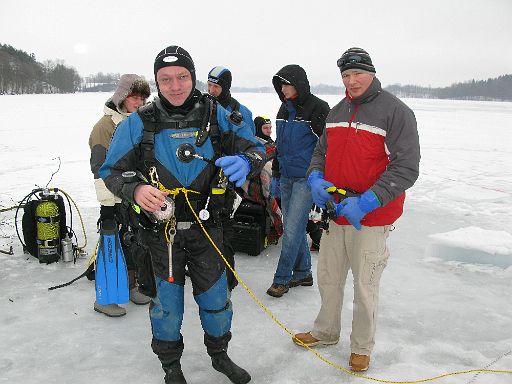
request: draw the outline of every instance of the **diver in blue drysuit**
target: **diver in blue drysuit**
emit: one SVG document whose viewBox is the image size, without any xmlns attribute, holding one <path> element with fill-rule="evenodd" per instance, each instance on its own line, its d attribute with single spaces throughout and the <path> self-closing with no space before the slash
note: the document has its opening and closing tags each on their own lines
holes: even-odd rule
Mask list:
<svg viewBox="0 0 512 384">
<path fill-rule="evenodd" d="M 99 172 L 107 187 L 116 195 L 139 206 L 143 213 L 139 214 L 140 241 L 148 250 L 149 257 L 141 263 L 146 267 L 141 275 L 141 286 L 148 287 L 145 293 L 153 297 L 150 307 L 150 316 L 153 338 L 151 347 L 162 363 L 166 383 L 186 383 L 180 363 L 184 345 L 180 330 L 183 318 L 184 302 L 185 267 L 189 272 L 194 298 L 198 305 L 205 343 L 215 369 L 223 373 L 234 383 L 247 383 L 252 379 L 246 371 L 231 361 L 227 354 L 228 343 L 231 338 L 232 307 L 228 295 L 225 264 L 203 232 L 194 213 L 198 213 L 213 242 L 223 251 L 222 220 L 218 217 L 224 208 L 221 194 L 211 194 L 212 187 L 218 191 L 222 178 L 220 170 L 237 186 L 241 186 L 245 180 L 260 172 L 265 160 L 265 150 L 253 136 L 250 128 L 243 122 L 235 124 L 228 111 L 195 89 L 195 69 L 192 59 L 186 50 L 177 46 L 170 46 L 160 52 L 155 59 L 154 72 L 159 93 L 154 101 L 135 112 L 117 128 L 104 163 Z M 155 221 L 155 213 L 169 205 L 174 205 L 174 221 Z M 128 171 L 136 171 L 139 177 L 135 178 Z M 171 227 L 177 229 L 171 237 Z"/>
</svg>

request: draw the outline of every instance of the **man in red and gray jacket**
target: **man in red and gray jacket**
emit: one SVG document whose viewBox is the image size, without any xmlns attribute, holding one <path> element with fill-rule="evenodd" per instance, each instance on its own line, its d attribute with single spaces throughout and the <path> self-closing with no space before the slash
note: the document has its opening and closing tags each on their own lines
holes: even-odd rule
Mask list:
<svg viewBox="0 0 512 384">
<path fill-rule="evenodd" d="M 315 149 L 307 174 L 314 203 L 324 209 L 328 201 L 332 202 L 337 218 L 322 238 L 317 270 L 318 285 L 321 297 L 321 308 L 310 332 L 296 334 L 292 340 L 300 345 L 299 341 L 308 346 L 337 344 L 341 329 L 341 313 L 345 282 L 348 270 L 352 270 L 354 281 L 354 304 L 351 341 L 350 369 L 359 372 L 368 370 L 375 335 L 379 287 L 381 275 L 387 263 L 389 253 L 386 243 L 390 227 L 402 215 L 406 189 L 413 185 L 419 175 L 420 150 L 416 121 L 412 110 L 396 97 L 382 89 L 369 54 L 361 48 L 349 48 L 337 62 L 346 90 L 346 97 L 331 110 L 326 120 L 326 128 Z M 354 196 L 343 199 L 339 193 L 330 194 L 325 190 L 333 187 L 355 191 Z"/>
</svg>

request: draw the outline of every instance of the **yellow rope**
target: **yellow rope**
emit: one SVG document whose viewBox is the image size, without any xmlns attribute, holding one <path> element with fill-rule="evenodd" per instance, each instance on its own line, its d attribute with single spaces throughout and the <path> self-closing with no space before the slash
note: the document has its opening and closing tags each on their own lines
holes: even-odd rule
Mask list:
<svg viewBox="0 0 512 384">
<path fill-rule="evenodd" d="M 157 188 L 162 191 L 167 192 L 175 198 L 180 192 L 184 193 L 185 197 L 186 196 L 188 196 L 188 192 L 196 194 L 200 194 L 200 192 L 192 190 L 187 189 L 183 187 L 172 189 L 168 189 L 159 181 L 157 181 Z M 166 240 L 167 244 L 168 243 L 170 242 L 169 233 L 169 225 L 171 225 L 172 220 L 169 220 L 166 224 L 165 226 L 164 233 Z M 187 197 L 187 203 L 188 201 L 188 197 Z"/>
<path fill-rule="evenodd" d="M 167 189 L 162 183 L 158 181 L 158 189 L 164 192 L 167 192 L 174 197 L 178 195 L 181 191 L 186 197 L 188 193 L 200 194 L 200 192 L 182 187 L 171 189 Z"/>
<path fill-rule="evenodd" d="M 88 260 L 87 267 L 89 267 L 92 261 L 94 264 L 94 266 L 96 270 L 96 258 L 99 245 L 100 239 L 99 237 L 96 244 L 94 251 L 90 258 Z"/>
<path fill-rule="evenodd" d="M 512 374 L 512 370 L 471 369 L 471 370 L 452 372 L 433 377 L 411 381 L 396 381 L 380 379 L 355 373 L 347 369 L 342 366 L 331 361 L 315 350 L 306 345 L 299 340 L 295 339 L 305 348 L 310 352 L 314 354 L 321 360 L 337 369 L 353 376 L 372 381 L 389 384 L 414 384 L 432 381 L 451 376 L 461 375 L 473 373 L 503 373 Z M 179 188 L 184 194 L 187 202 L 192 212 L 204 233 L 224 262 L 233 273 L 239 282 L 254 300 L 271 318 L 275 322 L 287 333 L 294 338 L 294 334 L 278 319 L 275 316 L 250 289 L 231 266 L 213 240 L 205 228 L 202 222 L 194 210 L 188 198 L 188 193 L 189 191 L 184 188 Z"/>
<path fill-rule="evenodd" d="M 74 206 L 79 216 L 81 224 L 84 237 L 84 245 L 80 247 L 76 247 L 80 250 L 85 250 L 85 249 L 87 245 L 87 237 L 86 233 L 83 219 L 80 211 L 76 203 L 68 193 L 61 189 L 58 189 L 58 191 L 62 192 L 66 197 L 70 199 Z M 51 190 L 56 190 L 55 188 L 51 188 Z"/>
</svg>

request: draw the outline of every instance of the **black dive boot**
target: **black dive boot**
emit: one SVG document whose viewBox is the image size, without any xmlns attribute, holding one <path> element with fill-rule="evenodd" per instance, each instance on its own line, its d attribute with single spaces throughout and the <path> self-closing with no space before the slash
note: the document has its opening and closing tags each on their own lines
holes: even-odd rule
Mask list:
<svg viewBox="0 0 512 384">
<path fill-rule="evenodd" d="M 179 361 L 165 367 L 163 366 L 164 370 L 166 374 L 164 378 L 165 382 L 165 384 L 187 384 L 186 380 L 181 369 L 181 366 Z"/>
<path fill-rule="evenodd" d="M 164 379 L 166 384 L 187 384 L 187 383 L 182 371 L 180 361 L 184 346 L 182 337 L 179 341 L 164 341 L 153 338 L 151 346 L 154 352 L 158 357 L 161 362 L 165 375 Z"/>
<path fill-rule="evenodd" d="M 227 349 L 228 343 L 231 338 L 231 332 L 228 332 L 224 335 L 217 338 L 210 336 L 205 333 L 204 341 L 207 348 L 207 351 L 211 358 L 213 368 L 224 374 L 235 384 L 245 384 L 251 381 L 251 377 L 248 372 L 234 363 L 227 354 Z"/>
</svg>

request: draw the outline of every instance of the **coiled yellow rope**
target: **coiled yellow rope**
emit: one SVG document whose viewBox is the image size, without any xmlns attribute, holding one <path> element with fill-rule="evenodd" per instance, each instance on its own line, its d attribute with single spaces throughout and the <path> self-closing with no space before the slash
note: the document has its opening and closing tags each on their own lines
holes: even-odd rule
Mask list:
<svg viewBox="0 0 512 384">
<path fill-rule="evenodd" d="M 464 371 L 458 371 L 427 378 L 409 381 L 397 381 L 381 379 L 376 378 L 355 373 L 347 369 L 342 366 L 331 361 L 315 350 L 306 345 L 299 340 L 297 340 L 300 344 L 310 352 L 316 355 L 321 360 L 335 368 L 348 374 L 353 376 L 372 381 L 389 384 L 412 384 L 423 383 L 438 380 L 442 378 L 473 373 L 493 373 L 512 374 L 512 370 L 473 369 Z M 287 333 L 292 337 L 295 335 L 278 319 L 275 316 L 250 289 L 231 266 L 213 240 L 205 228 L 202 222 L 194 210 L 188 198 L 188 190 L 183 188 L 182 191 L 191 210 L 196 219 L 206 236 L 226 265 L 233 273 L 239 282 L 254 300 L 270 317 L 276 323 Z"/>
</svg>

